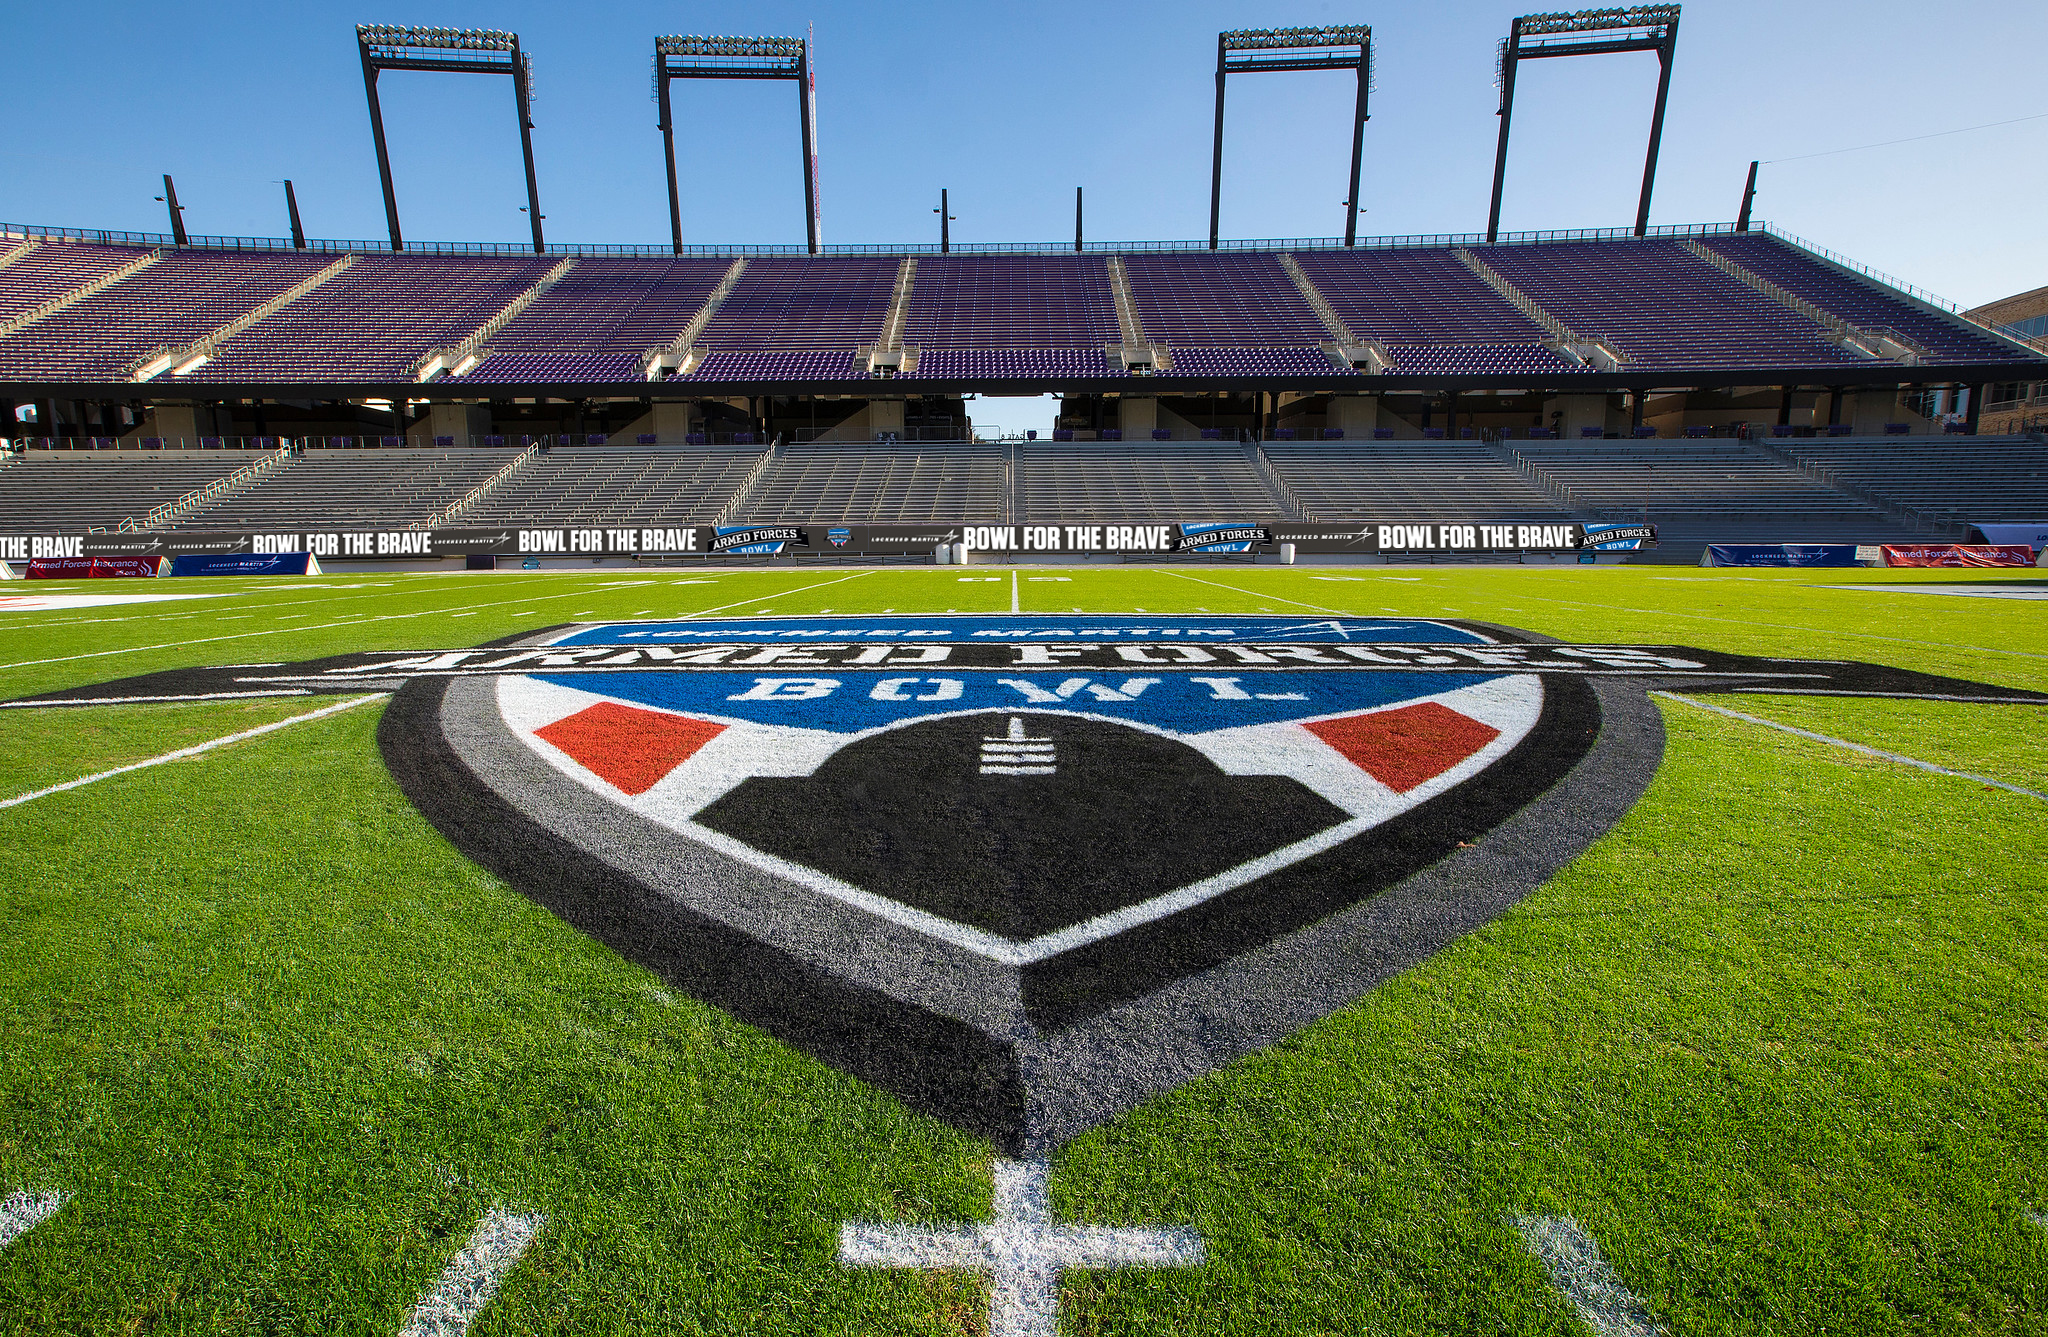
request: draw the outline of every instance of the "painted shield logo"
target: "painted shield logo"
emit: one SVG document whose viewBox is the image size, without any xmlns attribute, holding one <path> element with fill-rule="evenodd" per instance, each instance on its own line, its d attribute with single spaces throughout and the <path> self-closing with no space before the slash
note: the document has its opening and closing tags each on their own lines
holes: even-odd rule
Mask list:
<svg viewBox="0 0 2048 1337">
<path fill-rule="evenodd" d="M 1539 883 L 1625 811 L 1653 770 L 1662 734 L 1639 690 L 1603 709 L 1597 680 L 1525 672 L 1482 653 L 1504 634 L 1452 622 L 1015 616 L 767 619 L 575 628 L 522 647 L 525 672 L 451 678 L 395 702 L 384 733 L 390 763 L 413 799 L 469 854 L 621 950 L 832 1063 L 1016 1151 L 1056 1143 L 1131 1104 L 1287 1034 L 1494 915 Z M 1544 837 L 1503 856 L 1479 839 L 1553 789 L 1599 746 L 1604 758 L 1543 809 Z M 1645 668 L 1643 653 L 1619 650 L 1615 662 Z"/>
<path fill-rule="evenodd" d="M 1507 909 L 1609 829 L 1635 802 L 1662 756 L 1662 722 L 1645 689 L 1899 697 L 2039 704 L 2046 695 L 1854 662 L 1763 659 L 1674 646 L 1564 645 L 1490 625 L 1452 620 L 1014 614 L 710 619 L 557 627 L 489 647 L 354 654 L 305 663 L 181 669 L 4 703 L 39 707 L 392 690 L 378 739 L 395 780 L 455 846 L 545 906 L 672 983 L 1016 1155 L 1038 1154 L 1142 1100 L 1291 1034 Z"/>
</svg>

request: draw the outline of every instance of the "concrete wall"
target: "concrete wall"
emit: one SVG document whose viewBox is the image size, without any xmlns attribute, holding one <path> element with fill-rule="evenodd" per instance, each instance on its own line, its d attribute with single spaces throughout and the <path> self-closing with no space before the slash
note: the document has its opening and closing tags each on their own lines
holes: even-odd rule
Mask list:
<svg viewBox="0 0 2048 1337">
<path fill-rule="evenodd" d="M 436 403 L 431 405 L 426 416 L 415 422 L 407 431 L 409 443 L 416 446 L 432 447 L 435 437 L 453 437 L 457 446 L 469 446 L 471 437 L 491 434 L 491 416 L 488 404 Z"/>
</svg>

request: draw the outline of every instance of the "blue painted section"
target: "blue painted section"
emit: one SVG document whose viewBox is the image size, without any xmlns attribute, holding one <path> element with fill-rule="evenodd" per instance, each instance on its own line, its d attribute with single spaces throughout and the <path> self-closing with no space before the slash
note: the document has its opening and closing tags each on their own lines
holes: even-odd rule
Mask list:
<svg viewBox="0 0 2048 1337">
<path fill-rule="evenodd" d="M 873 669 L 780 662 L 755 668 L 725 665 L 655 673 L 533 675 L 541 680 L 664 710 L 842 732 L 870 729 L 907 719 L 972 710 L 1004 710 L 1091 714 L 1189 733 L 1361 711 L 1490 681 L 1502 675 L 1252 668 L 1218 652 L 1212 662 L 1000 669 L 950 669 L 943 664 Z M 1370 643 L 1476 643 L 1483 639 L 1460 629 L 1420 620 L 1218 615 L 992 614 L 942 617 L 838 616 L 619 624 L 588 630 L 561 643 L 569 645 L 719 644 L 842 645 L 867 640 L 908 644 L 1022 644 L 1055 642 L 1156 643 L 1160 659 L 1175 660 L 1171 646 Z"/>
<path fill-rule="evenodd" d="M 882 615 L 715 619 L 612 624 L 585 630 L 561 642 L 568 645 L 618 645 L 893 639 L 961 643 L 1045 640 L 1244 642 L 1267 640 L 1294 644 L 1386 641 L 1416 643 L 1477 643 L 1484 638 L 1454 627 L 1421 620 L 1322 617 L 1312 614 L 1262 616 L 1107 614 L 995 614 L 964 616 L 902 616 Z"/>
<path fill-rule="evenodd" d="M 663 710 L 841 732 L 876 728 L 906 719 L 973 710 L 1083 713 L 1134 722 L 1187 734 L 1360 711 L 1487 682 L 1500 675 L 1382 672 L 1249 672 L 1218 664 L 1198 666 L 1194 671 L 1110 672 L 1095 670 L 935 670 L 916 677 L 905 671 L 844 670 L 837 667 L 773 670 L 720 669 L 651 673 L 532 675 L 540 680 Z"/>
</svg>

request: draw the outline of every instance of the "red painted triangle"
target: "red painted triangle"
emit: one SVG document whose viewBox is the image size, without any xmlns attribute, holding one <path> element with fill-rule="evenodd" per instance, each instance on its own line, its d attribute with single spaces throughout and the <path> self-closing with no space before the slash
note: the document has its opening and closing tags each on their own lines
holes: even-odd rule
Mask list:
<svg viewBox="0 0 2048 1337">
<path fill-rule="evenodd" d="M 1424 702 L 1395 709 L 1307 723 L 1303 726 L 1364 771 L 1397 792 L 1404 793 L 1446 772 L 1499 737 L 1498 729 L 1435 702 Z"/>
<path fill-rule="evenodd" d="M 536 730 L 535 734 L 628 795 L 638 795 L 648 790 L 722 732 L 725 726 L 688 717 L 633 708 L 604 701 Z"/>
</svg>

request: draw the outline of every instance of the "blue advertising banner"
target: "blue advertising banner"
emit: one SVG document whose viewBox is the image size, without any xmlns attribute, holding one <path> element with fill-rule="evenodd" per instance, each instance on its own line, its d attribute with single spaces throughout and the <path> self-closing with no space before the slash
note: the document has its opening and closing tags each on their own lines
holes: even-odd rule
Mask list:
<svg viewBox="0 0 2048 1337">
<path fill-rule="evenodd" d="M 1780 544 L 1709 544 L 1702 565 L 1714 566 L 1785 567 L 1857 567 L 1857 546 L 1852 544 L 1806 545 Z"/>
<path fill-rule="evenodd" d="M 306 552 L 254 555 L 216 555 L 194 554 L 178 556 L 172 560 L 170 573 L 173 577 L 196 576 L 217 576 L 317 575 L 322 573 L 316 556 Z"/>
</svg>

